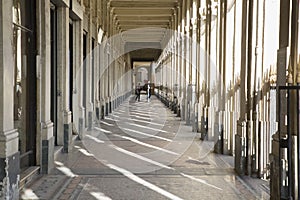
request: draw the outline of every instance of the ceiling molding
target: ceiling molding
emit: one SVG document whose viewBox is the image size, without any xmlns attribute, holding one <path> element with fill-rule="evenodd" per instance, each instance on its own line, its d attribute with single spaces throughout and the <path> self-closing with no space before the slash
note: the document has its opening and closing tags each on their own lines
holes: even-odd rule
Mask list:
<svg viewBox="0 0 300 200">
<path fill-rule="evenodd" d="M 172 24 L 172 20 L 174 20 L 174 14 L 180 5 L 182 0 L 109 0 L 109 8 L 115 20 L 115 24 L 114 25 L 121 35 L 122 40 L 126 43 L 125 48 L 129 48 L 138 49 L 142 48 L 146 49 L 150 48 L 156 49 L 156 48 L 160 49 L 163 45 L 161 44 L 165 43 L 166 36 Z M 153 58 L 157 58 L 159 51 L 139 50 L 140 51 L 130 54 L 136 58 L 138 56 L 142 56 L 144 52 L 148 60 L 151 56 L 151 52 Z"/>
</svg>

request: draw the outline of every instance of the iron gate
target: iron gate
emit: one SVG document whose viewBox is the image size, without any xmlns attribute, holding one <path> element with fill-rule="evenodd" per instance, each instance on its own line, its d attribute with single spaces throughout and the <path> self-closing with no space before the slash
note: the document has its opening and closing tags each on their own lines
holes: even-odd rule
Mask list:
<svg viewBox="0 0 300 200">
<path fill-rule="evenodd" d="M 279 135 L 279 152 L 280 174 L 279 178 L 280 188 L 280 199 L 297 199 L 299 189 L 300 189 L 299 181 L 297 177 L 299 177 L 299 166 L 300 156 L 299 152 L 300 136 L 299 138 L 300 130 L 299 124 L 300 120 L 300 86 L 278 86 L 278 114 L 277 118 L 279 123 L 278 125 Z M 297 168 L 294 166 L 298 166 Z"/>
</svg>

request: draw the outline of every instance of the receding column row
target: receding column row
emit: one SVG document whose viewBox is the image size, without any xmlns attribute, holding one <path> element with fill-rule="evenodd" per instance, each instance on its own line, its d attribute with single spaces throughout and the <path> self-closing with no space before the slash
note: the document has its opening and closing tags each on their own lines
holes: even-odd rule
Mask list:
<svg viewBox="0 0 300 200">
<path fill-rule="evenodd" d="M 187 125 L 191 125 L 193 131 L 199 132 L 199 137 L 203 140 L 211 140 L 215 142 L 214 152 L 233 155 L 235 160 L 235 168 L 238 173 L 267 179 L 274 173 L 273 179 L 285 170 L 277 171 L 279 165 L 278 150 L 274 151 L 274 145 L 278 146 L 279 141 L 276 136 L 276 121 L 276 117 L 280 111 L 275 108 L 279 92 L 275 85 L 297 85 L 298 76 L 297 59 L 298 24 L 296 20 L 298 16 L 298 8 L 292 0 L 288 6 L 281 2 L 252 0 L 248 1 L 233 1 L 221 0 L 217 1 L 205 0 L 197 1 L 189 0 L 178 3 L 178 8 L 174 10 L 174 18 L 171 25 L 172 31 L 177 32 L 169 38 L 169 43 L 163 51 L 157 63 L 156 72 L 156 80 L 159 80 L 162 89 L 157 92 L 159 96 Z M 296 155 L 296 145 L 297 131 L 294 125 L 291 129 L 293 146 L 280 148 L 290 149 L 292 157 Z M 297 161 L 291 160 L 290 165 L 293 171 L 289 180 L 294 180 L 298 173 L 296 169 Z M 291 93 L 291 102 L 282 100 L 289 105 L 297 105 L 297 99 L 295 93 Z M 296 108 L 292 106 L 289 113 L 294 121 L 297 117 Z M 296 191 L 296 185 L 290 183 L 282 187 L 295 187 L 292 191 Z M 284 157 L 286 163 L 293 158 Z M 287 81 L 285 74 L 287 70 L 289 75 Z M 269 156 L 276 156 L 275 161 Z M 275 163 L 274 169 L 269 167 Z M 164 74 L 170 74 L 170 79 Z M 285 13 L 289 9 L 293 12 Z M 279 37 L 279 23 L 281 28 Z M 283 46 L 282 41 L 287 41 Z M 298 193 L 294 192 L 293 198 Z M 281 190 L 276 187 L 276 191 Z"/>
</svg>

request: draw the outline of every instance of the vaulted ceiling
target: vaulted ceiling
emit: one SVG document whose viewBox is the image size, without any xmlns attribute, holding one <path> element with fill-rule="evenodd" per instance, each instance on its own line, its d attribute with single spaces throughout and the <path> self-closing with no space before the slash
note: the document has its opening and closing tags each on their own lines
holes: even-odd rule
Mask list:
<svg viewBox="0 0 300 200">
<path fill-rule="evenodd" d="M 140 57 L 144 55 L 144 59 L 149 60 L 149 58 L 157 59 L 157 57 L 162 47 L 162 43 L 166 36 L 170 30 L 173 16 L 176 9 L 180 0 L 110 0 L 110 8 L 112 13 L 116 20 L 118 28 L 121 32 L 122 39 L 126 44 L 127 48 L 149 49 L 143 52 L 142 54 L 140 51 L 133 51 L 131 55 L 135 59 L 134 57 Z M 155 51 L 148 51 L 151 49 L 158 49 Z"/>
</svg>

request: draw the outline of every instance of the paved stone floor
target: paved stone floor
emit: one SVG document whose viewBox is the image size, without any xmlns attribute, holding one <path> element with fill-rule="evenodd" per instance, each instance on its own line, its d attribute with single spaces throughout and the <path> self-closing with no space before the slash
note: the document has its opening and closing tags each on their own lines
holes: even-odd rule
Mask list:
<svg viewBox="0 0 300 200">
<path fill-rule="evenodd" d="M 143 95 L 140 102 L 134 102 L 132 96 L 131 100 L 125 102 L 103 121 L 96 121 L 93 130 L 87 131 L 83 140 L 74 142 L 73 152 L 67 154 L 59 153 L 55 162 L 55 168 L 49 175 L 42 175 L 23 189 L 20 194 L 20 199 L 74 199 L 83 200 L 96 199 L 105 200 L 114 199 L 118 200 L 163 199 L 214 199 L 269 199 L 268 181 L 247 177 L 238 177 L 233 170 L 233 157 L 212 153 L 213 142 L 199 140 L 199 134 L 191 132 L 191 128 L 181 121 L 155 97 L 151 97 L 151 102 L 147 102 Z"/>
</svg>

